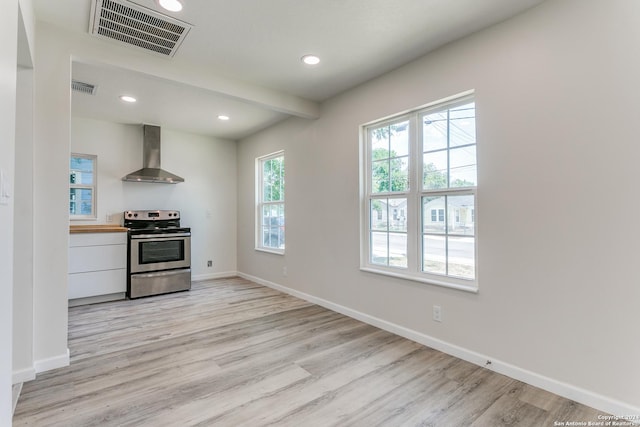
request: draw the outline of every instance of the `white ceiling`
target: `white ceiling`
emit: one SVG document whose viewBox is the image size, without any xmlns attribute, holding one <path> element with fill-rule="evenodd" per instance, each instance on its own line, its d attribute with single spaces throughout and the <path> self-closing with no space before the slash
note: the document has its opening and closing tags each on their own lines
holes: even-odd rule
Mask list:
<svg viewBox="0 0 640 427">
<path fill-rule="evenodd" d="M 188 85 L 109 66 L 73 62 L 73 78 L 98 85 L 97 96 L 73 93 L 73 114 L 125 123 L 152 123 L 190 132 L 232 139 L 241 138 L 287 117 L 280 109 L 261 103 L 246 95 L 246 86 L 308 101 L 321 102 L 341 92 L 407 63 L 443 45 L 506 19 L 542 2 L 543 0 L 228 0 L 183 0 L 184 10 L 173 14 L 160 9 L 154 0 L 134 0 L 138 4 L 187 22 L 193 27 L 171 62 L 188 64 L 220 78 L 247 83 L 241 92 L 230 94 Z M 73 32 L 87 34 L 92 0 L 34 0 L 37 18 Z M 319 55 L 322 61 L 317 67 L 302 65 L 300 57 L 308 53 Z M 140 102 L 124 106 L 116 97 L 125 92 L 135 93 Z M 139 51 L 141 55 L 157 56 L 137 48 L 122 44 L 122 49 Z M 232 118 L 227 122 L 219 122 L 215 117 L 223 112 Z M 97 47 L 105 41 L 96 39 Z"/>
</svg>

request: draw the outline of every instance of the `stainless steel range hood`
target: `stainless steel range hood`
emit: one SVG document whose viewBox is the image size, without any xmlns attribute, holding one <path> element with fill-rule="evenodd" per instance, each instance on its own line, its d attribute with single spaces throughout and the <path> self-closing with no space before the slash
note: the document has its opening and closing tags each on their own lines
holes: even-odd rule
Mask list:
<svg viewBox="0 0 640 427">
<path fill-rule="evenodd" d="M 157 183 L 174 184 L 184 182 L 184 179 L 160 168 L 161 152 L 161 129 L 159 126 L 147 125 L 143 125 L 143 131 L 144 135 L 143 140 L 143 168 L 133 172 L 122 178 L 123 181 L 138 182 Z"/>
</svg>

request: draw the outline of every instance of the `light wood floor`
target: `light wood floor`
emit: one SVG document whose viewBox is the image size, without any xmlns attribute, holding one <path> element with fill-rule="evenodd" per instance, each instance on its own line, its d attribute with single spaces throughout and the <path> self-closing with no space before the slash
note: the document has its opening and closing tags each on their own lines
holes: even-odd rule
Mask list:
<svg viewBox="0 0 640 427">
<path fill-rule="evenodd" d="M 14 415 L 14 426 L 284 426 L 552 426 L 555 421 L 596 421 L 599 412 L 328 310 L 240 278 L 230 278 L 194 284 L 192 291 L 135 300 L 76 307 L 69 309 L 70 366 L 38 375 L 37 380 L 25 383 Z"/>
</svg>

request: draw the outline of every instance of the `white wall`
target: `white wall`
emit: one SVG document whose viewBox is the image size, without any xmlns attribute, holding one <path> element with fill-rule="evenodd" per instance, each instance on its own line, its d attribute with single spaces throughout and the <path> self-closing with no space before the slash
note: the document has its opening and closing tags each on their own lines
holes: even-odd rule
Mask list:
<svg viewBox="0 0 640 427">
<path fill-rule="evenodd" d="M 192 228 L 192 272 L 194 280 L 233 274 L 236 270 L 236 149 L 235 142 L 161 128 L 161 158 L 162 168 L 184 178 L 186 182 L 175 185 L 123 182 L 121 177 L 142 167 L 142 152 L 143 130 L 142 125 L 126 125 L 78 117 L 73 117 L 71 123 L 71 152 L 98 155 L 98 180 L 97 221 L 73 221 L 74 224 L 104 224 L 109 214 L 113 222 L 122 225 L 124 210 L 176 209 L 181 211 L 181 224 Z M 213 268 L 207 268 L 207 260 L 213 260 Z"/>
<path fill-rule="evenodd" d="M 35 28 L 36 23 L 33 5 L 33 0 L 19 0 L 19 14 L 20 20 L 18 25 L 23 27 L 24 31 L 24 39 L 18 43 L 18 60 L 22 66 L 28 67 L 32 67 L 34 62 Z"/>
<path fill-rule="evenodd" d="M 3 3 L 3 12 L 0 16 L 0 36 L 3 41 L 3 47 L 0 51 L 0 169 L 12 184 L 14 178 L 15 128 L 16 106 L 16 83 L 18 28 L 18 0 L 11 0 Z M 11 197 L 6 204 L 0 204 L 0 425 L 11 425 L 12 405 L 11 379 L 12 369 L 12 316 L 13 260 L 13 199 Z M 7 184 L 6 188 L 13 197 L 13 186 Z"/>
<path fill-rule="evenodd" d="M 68 43 L 52 36 L 38 22 L 35 39 L 34 134 L 33 182 L 34 200 L 34 240 L 33 255 L 34 259 L 33 282 L 33 346 L 34 367 L 37 372 L 68 365 L 67 335 L 68 315 L 67 311 L 68 221 L 69 127 L 71 62 Z"/>
<path fill-rule="evenodd" d="M 32 276 L 33 268 L 33 105 L 33 93 L 34 75 L 33 68 L 34 46 L 34 32 L 35 22 L 31 0 L 20 0 L 18 10 L 16 96 L 15 119 L 15 138 L 13 190 L 13 235 L 18 237 L 13 239 L 13 279 L 12 312 L 12 383 L 21 382 L 35 377 L 33 366 L 33 312 L 32 308 L 33 290 Z M 13 394 L 13 404 L 16 403 L 17 394 Z"/>
<path fill-rule="evenodd" d="M 640 149 L 640 122 L 637 118 L 637 81 L 640 71 L 637 43 L 640 38 L 640 2 L 626 0 L 602 1 L 548 1 L 522 15 L 443 48 L 419 60 L 326 102 L 318 120 L 291 119 L 238 143 L 238 269 L 245 274 L 354 312 L 470 357 L 493 359 L 503 371 L 608 411 L 640 410 L 640 346 L 637 311 L 640 296 L 637 275 L 639 230 L 631 220 L 640 208 L 636 173 Z M 476 294 L 359 272 L 359 125 L 470 89 L 476 90 L 478 150 L 478 273 L 480 292 Z M 284 148 L 286 157 L 287 245 L 285 257 L 254 251 L 254 158 Z M 444 322 L 431 321 L 432 305 L 442 305 Z M 288 276 L 281 275 L 286 264 Z"/>
<path fill-rule="evenodd" d="M 34 74 L 32 68 L 18 68 L 17 81 L 16 139 L 15 160 L 16 169 L 15 174 L 14 235 L 19 237 L 14 239 L 14 286 L 13 305 L 15 309 L 13 315 L 13 383 L 21 382 L 35 378 L 35 372 L 33 364 L 33 210 L 33 158 L 34 154 L 33 135 L 33 78 Z"/>
</svg>

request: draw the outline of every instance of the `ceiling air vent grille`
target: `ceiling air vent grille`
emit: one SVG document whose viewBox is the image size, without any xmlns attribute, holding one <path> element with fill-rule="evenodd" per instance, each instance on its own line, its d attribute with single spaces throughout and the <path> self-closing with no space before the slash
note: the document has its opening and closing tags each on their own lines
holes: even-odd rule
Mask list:
<svg viewBox="0 0 640 427">
<path fill-rule="evenodd" d="M 129 44 L 165 56 L 173 57 L 182 42 L 192 27 L 188 24 L 135 4 L 121 0 L 95 0 L 91 15 L 90 30 L 91 34 Z"/>
<path fill-rule="evenodd" d="M 87 94 L 91 95 L 95 95 L 97 88 L 96 86 L 89 83 L 82 82 L 74 80 L 72 80 L 71 85 L 72 90 L 78 92 Z"/>
</svg>

